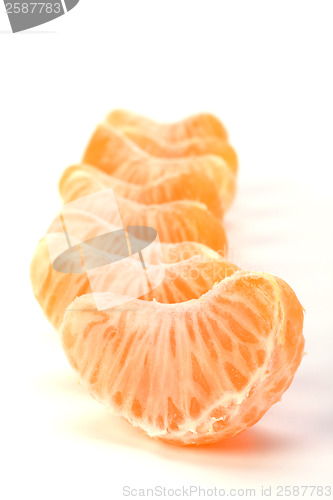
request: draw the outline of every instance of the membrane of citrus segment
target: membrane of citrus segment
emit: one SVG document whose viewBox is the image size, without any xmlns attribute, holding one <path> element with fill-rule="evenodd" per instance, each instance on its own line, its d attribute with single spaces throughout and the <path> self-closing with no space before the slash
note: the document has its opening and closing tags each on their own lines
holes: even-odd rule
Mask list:
<svg viewBox="0 0 333 500">
<path fill-rule="evenodd" d="M 177 158 L 194 156 L 207 155 L 211 154 L 219 156 L 225 160 L 232 170 L 236 173 L 238 168 L 238 161 L 236 153 L 233 147 L 226 140 L 215 136 L 203 137 L 193 137 L 176 142 L 167 142 L 154 136 L 148 134 L 138 128 L 128 126 L 119 128 L 123 134 L 124 134 L 142 149 L 153 156 L 164 158 Z"/>
<path fill-rule="evenodd" d="M 230 192 L 228 190 L 228 184 L 225 185 L 226 192 L 219 197 L 218 191 L 212 179 L 205 174 L 190 170 L 179 173 L 166 173 L 160 178 L 143 185 L 133 184 L 105 173 L 97 168 L 85 164 L 69 166 L 64 172 L 59 183 L 59 189 L 61 197 L 65 204 L 73 200 L 104 189 L 112 188 L 116 194 L 121 196 L 146 205 L 166 203 L 171 201 L 188 200 L 198 201 L 205 204 L 210 211 L 220 219 L 223 215 L 224 204 L 223 199 L 229 203 Z"/>
<path fill-rule="evenodd" d="M 226 162 L 221 157 L 214 155 L 206 155 L 183 158 L 159 158 L 151 156 L 139 148 L 125 136 L 115 129 L 101 123 L 96 129 L 86 149 L 83 159 L 83 163 L 94 166 L 108 174 L 133 184 L 144 185 L 161 180 L 166 174 L 175 176 L 185 174 L 189 176 L 193 175 L 192 192 L 202 193 L 202 187 L 197 179 L 208 177 L 212 180 L 220 196 L 223 211 L 227 210 L 234 199 L 236 187 L 236 175 Z"/>
<path fill-rule="evenodd" d="M 214 115 L 207 113 L 203 113 L 191 116 L 180 121 L 172 123 L 159 123 L 141 115 L 125 110 L 114 110 L 106 117 L 106 122 L 115 127 L 120 128 L 131 126 L 147 134 L 162 140 L 170 142 L 182 141 L 194 137 L 208 137 L 213 136 L 223 139 L 227 139 L 227 133 L 223 125 Z"/>
<path fill-rule="evenodd" d="M 239 271 L 222 281 L 198 299 L 175 304 L 163 304 L 153 301 L 134 300 L 125 307 L 112 307 L 112 296 L 104 293 L 102 298 L 110 310 L 96 311 L 92 294 L 80 297 L 67 309 L 61 331 L 64 350 L 71 364 L 89 388 L 94 397 L 110 406 L 112 410 L 143 430 L 150 436 L 181 444 L 196 444 L 209 443 L 237 434 L 257 422 L 272 405 L 279 400 L 290 384 L 302 357 L 304 341 L 302 333 L 303 309 L 291 288 L 280 279 L 268 274 Z"/>
</svg>

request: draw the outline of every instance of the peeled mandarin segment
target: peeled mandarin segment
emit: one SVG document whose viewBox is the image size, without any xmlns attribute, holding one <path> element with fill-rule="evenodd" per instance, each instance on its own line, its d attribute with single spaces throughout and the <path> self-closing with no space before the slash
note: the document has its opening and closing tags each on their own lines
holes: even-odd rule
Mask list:
<svg viewBox="0 0 333 500">
<path fill-rule="evenodd" d="M 44 237 L 38 244 L 33 257 L 30 268 L 30 278 L 34 294 L 42 309 L 45 315 L 55 329 L 59 328 L 64 316 L 66 309 L 76 297 L 92 292 L 89 282 L 87 278 L 86 274 L 76 274 L 59 272 L 53 268 L 50 258 L 46 237 Z M 55 239 L 60 236 L 56 233 L 51 236 Z"/>
<path fill-rule="evenodd" d="M 178 244 L 162 244 L 165 273 L 163 282 L 149 293 L 140 298 L 144 300 L 155 300 L 166 303 L 180 302 L 199 297 L 210 289 L 217 282 L 239 270 L 236 266 L 223 259 L 215 252 L 206 246 L 195 243 L 180 243 Z M 35 296 L 47 318 L 55 328 L 59 329 L 66 310 L 75 298 L 92 292 L 88 277 L 86 273 L 79 274 L 58 272 L 51 264 L 46 237 L 39 242 L 32 260 L 30 272 L 32 285 Z M 123 280 L 126 288 L 126 280 L 131 280 L 133 275 L 130 271 L 130 263 L 123 264 L 121 261 L 105 267 L 104 278 L 110 290 L 117 289 L 117 280 Z M 61 234 L 55 233 L 48 236 L 54 240 L 61 240 Z M 156 266 L 149 273 L 158 273 L 160 269 Z"/>
<path fill-rule="evenodd" d="M 52 232 L 40 240 L 34 253 L 30 267 L 30 278 L 34 294 L 44 313 L 47 318 L 56 329 L 58 329 L 62 321 L 66 309 L 76 297 L 92 292 L 86 273 L 79 274 L 58 272 L 53 266 L 50 257 L 49 246 L 62 248 L 64 233 Z M 106 221 L 91 214 L 74 212 L 66 214 L 66 221 L 79 228 L 84 241 L 88 240 L 96 236 L 96 227 L 102 233 L 106 233 L 114 229 Z M 67 266 L 71 267 L 71 261 L 69 258 Z"/>
<path fill-rule="evenodd" d="M 178 201 L 184 199 L 198 201 L 204 203 L 210 211 L 220 219 L 223 214 L 223 208 L 219 194 L 213 180 L 203 173 L 196 171 L 191 171 L 180 173 L 166 173 L 158 179 L 143 185 L 137 185 L 123 180 L 107 174 L 92 166 L 82 164 L 68 167 L 64 172 L 59 183 L 59 189 L 61 197 L 64 203 L 68 203 L 76 199 L 99 191 L 105 189 L 113 189 L 115 193 L 121 196 L 146 205 L 166 203 L 172 201 Z M 229 196 L 230 192 L 226 191 L 225 199 Z"/>
<path fill-rule="evenodd" d="M 164 158 L 176 158 L 196 156 L 211 154 L 219 156 L 225 160 L 232 170 L 236 173 L 238 169 L 238 161 L 236 153 L 234 149 L 226 140 L 215 137 L 192 137 L 185 140 L 174 143 L 167 142 L 145 133 L 139 129 L 132 127 L 124 127 L 120 130 L 130 139 L 142 149 L 153 156 Z"/>
<path fill-rule="evenodd" d="M 115 127 L 120 128 L 130 126 L 146 133 L 152 136 L 166 141 L 175 142 L 198 136 L 203 137 L 215 136 L 223 139 L 227 139 L 227 133 L 223 125 L 214 115 L 207 113 L 203 113 L 191 116 L 178 122 L 169 124 L 159 123 L 140 115 L 124 110 L 114 110 L 106 117 L 106 122 Z"/>
<path fill-rule="evenodd" d="M 86 295 L 76 299 L 67 310 L 61 329 L 63 347 L 72 366 L 87 385 L 94 397 L 110 406 L 112 410 L 143 430 L 149 435 L 179 444 L 199 444 L 215 442 L 223 438 L 235 435 L 257 422 L 270 407 L 279 400 L 290 384 L 302 357 L 304 342 L 302 333 L 303 310 L 292 289 L 280 279 L 265 273 L 254 273 L 239 271 L 221 282 L 199 299 L 177 304 L 163 304 L 133 300 L 127 308 L 117 307 L 101 312 L 96 310 L 92 295 Z M 113 299 L 104 293 L 105 302 Z"/>
<path fill-rule="evenodd" d="M 198 202 L 187 200 L 176 201 L 153 205 L 145 205 L 119 196 L 115 197 L 122 222 L 124 226 L 146 226 L 154 228 L 157 232 L 160 241 L 167 243 L 176 243 L 184 241 L 195 241 L 204 244 L 221 253 L 225 253 L 227 246 L 227 241 L 224 229 L 220 221 L 209 211 L 205 205 Z M 109 207 L 102 204 L 98 204 L 98 200 L 94 197 L 90 208 L 94 214 L 98 215 L 98 219 L 108 224 L 115 225 L 119 223 L 112 218 L 117 214 L 110 212 Z M 83 220 L 88 214 L 82 211 L 81 216 Z M 77 216 L 81 214 L 78 211 Z"/>
<path fill-rule="evenodd" d="M 141 149 L 118 130 L 106 124 L 99 124 L 92 136 L 85 151 L 83 158 L 83 162 L 97 167 L 109 174 L 111 174 L 121 165 L 129 162 L 146 161 L 150 161 L 150 155 Z"/>
<path fill-rule="evenodd" d="M 206 206 L 200 203 L 192 201 L 177 201 L 156 205 L 142 205 L 125 198 L 116 197 L 120 215 L 124 225 L 128 225 L 147 226 L 156 229 L 160 242 L 173 243 L 185 241 L 194 241 L 205 244 L 215 250 L 225 254 L 227 247 L 227 238 L 223 227 L 220 221 L 208 210 Z"/>
<path fill-rule="evenodd" d="M 212 155 L 207 155 L 179 158 L 155 158 L 140 149 L 131 141 L 116 130 L 102 123 L 97 128 L 88 145 L 83 158 L 83 163 L 94 166 L 108 174 L 133 184 L 145 185 L 151 182 L 159 180 L 166 174 L 179 175 L 185 173 L 194 177 L 207 176 L 212 180 L 220 196 L 223 211 L 228 210 L 234 198 L 236 187 L 236 177 L 234 172 L 220 156 Z M 200 193 L 202 189 L 196 181 L 194 186 Z"/>
</svg>

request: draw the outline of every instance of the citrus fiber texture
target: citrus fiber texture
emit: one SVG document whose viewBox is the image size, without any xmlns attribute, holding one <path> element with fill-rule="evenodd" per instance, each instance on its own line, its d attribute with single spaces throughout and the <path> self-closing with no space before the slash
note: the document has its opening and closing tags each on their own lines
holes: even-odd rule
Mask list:
<svg viewBox="0 0 333 500">
<path fill-rule="evenodd" d="M 92 294 L 77 298 L 67 310 L 61 329 L 63 346 L 70 363 L 89 388 L 94 397 L 111 407 L 113 411 L 142 429 L 150 436 L 181 444 L 198 444 L 209 443 L 237 434 L 257 422 L 270 407 L 279 400 L 290 384 L 302 358 L 304 341 L 302 336 L 303 310 L 292 289 L 281 280 L 265 273 L 253 273 L 238 271 L 218 284 L 200 298 L 177 304 L 165 304 L 135 300 L 125 307 L 112 307 L 112 296 L 104 295 L 105 304 L 110 300 L 110 310 L 96 311 Z"/>
</svg>

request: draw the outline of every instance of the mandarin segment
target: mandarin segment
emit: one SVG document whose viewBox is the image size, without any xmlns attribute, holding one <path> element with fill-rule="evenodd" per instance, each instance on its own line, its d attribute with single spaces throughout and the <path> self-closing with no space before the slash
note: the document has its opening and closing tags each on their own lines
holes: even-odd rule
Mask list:
<svg viewBox="0 0 333 500">
<path fill-rule="evenodd" d="M 170 243 L 176 243 L 186 241 L 192 241 L 202 243 L 217 251 L 225 252 L 227 248 L 227 241 L 225 231 L 220 220 L 211 213 L 204 204 L 190 200 L 171 201 L 166 203 L 147 205 L 116 195 L 115 197 L 119 214 L 114 210 L 110 210 L 107 205 L 99 203 L 98 197 L 86 197 L 82 199 L 85 201 L 85 215 L 90 215 L 90 211 L 97 217 L 95 225 L 101 220 L 109 224 L 116 226 L 120 215 L 122 222 L 124 226 L 145 226 L 155 228 L 161 242 Z"/>
<path fill-rule="evenodd" d="M 198 201 L 206 205 L 211 212 L 218 217 L 221 218 L 223 214 L 223 204 L 216 186 L 213 180 L 203 172 L 189 169 L 182 172 L 167 172 L 159 178 L 142 185 L 137 185 L 107 174 L 93 166 L 82 164 L 68 167 L 64 172 L 59 183 L 59 190 L 63 203 L 68 203 L 78 198 L 106 189 L 112 189 L 119 196 L 133 200 L 144 205 L 167 203 L 171 201 L 190 200 Z M 227 182 L 225 185 L 226 193 L 221 197 L 227 199 L 229 195 Z"/>
<path fill-rule="evenodd" d="M 208 246 L 217 251 L 225 252 L 227 247 L 227 241 L 225 232 L 223 226 L 219 220 L 208 210 L 206 206 L 198 202 L 187 200 L 174 201 L 157 205 L 144 205 L 120 196 L 115 196 L 119 213 L 124 226 L 146 226 L 156 229 L 160 241 L 167 243 L 176 243 L 186 241 L 192 241 L 201 243 Z M 108 210 L 107 206 L 100 204 L 96 197 L 87 197 L 85 200 L 87 206 L 80 211 L 83 217 L 90 216 L 91 211 L 96 219 L 95 226 L 101 221 L 104 223 L 116 226 L 118 222 L 118 214 L 114 211 Z M 73 215 L 80 216 L 76 211 Z M 79 224 L 78 220 L 75 224 Z"/>
<path fill-rule="evenodd" d="M 159 123 L 141 115 L 128 111 L 119 109 L 111 112 L 106 118 L 106 122 L 117 128 L 121 129 L 129 126 L 144 132 L 151 136 L 170 142 L 176 142 L 185 140 L 194 137 L 217 137 L 223 139 L 227 139 L 227 133 L 224 127 L 218 118 L 209 113 L 203 113 L 191 116 L 180 121 L 168 124 L 166 123 Z"/>
<path fill-rule="evenodd" d="M 97 324 L 95 319 L 100 317 L 98 311 L 93 311 L 93 299 L 91 295 L 80 297 L 67 309 L 61 331 L 65 351 L 69 359 L 96 398 L 103 401 L 134 425 L 140 427 L 152 436 L 181 444 L 197 444 L 214 442 L 224 437 L 237 434 L 259 419 L 279 399 L 290 383 L 300 362 L 304 343 L 302 334 L 303 310 L 294 293 L 284 282 L 268 274 L 239 271 L 223 280 L 200 298 L 176 304 L 165 304 L 133 300 L 128 308 L 115 307 L 103 313 L 103 324 Z M 105 340 L 103 333 L 110 326 L 117 332 L 117 339 Z M 229 336 L 233 349 L 225 349 L 219 340 L 220 334 Z M 252 337 L 237 334 L 238 325 L 242 326 Z M 123 396 L 122 404 L 114 404 L 115 395 L 120 392 Z M 98 364 L 98 377 L 89 382 Z M 254 362 L 259 350 L 262 366 Z M 234 321 L 225 316 L 224 306 L 233 317 Z M 140 402 L 140 415 L 131 408 L 137 408 Z M 142 378 L 144 369 L 147 374 L 145 383 Z M 75 335 L 76 342 L 66 342 Z M 246 312 L 250 309 L 252 313 L 248 318 Z M 117 341 L 117 355 L 113 350 Z"/>
<path fill-rule="evenodd" d="M 147 226 L 156 229 L 161 242 L 172 243 L 176 243 L 184 241 L 195 241 L 206 245 L 217 251 L 226 251 L 227 245 L 226 235 L 223 227 L 220 221 L 208 210 L 206 206 L 198 202 L 187 200 L 176 201 L 157 205 L 145 205 L 117 196 L 116 199 L 120 215 L 123 222 L 124 226 Z M 112 223 L 110 219 L 106 221 Z"/>
<path fill-rule="evenodd" d="M 171 175 L 192 174 L 195 180 L 198 176 L 209 177 L 213 182 L 218 192 L 223 213 L 229 208 L 235 196 L 236 184 L 236 177 L 235 173 L 226 162 L 220 157 L 212 154 L 192 157 L 170 158 L 157 158 L 150 155 L 139 148 L 130 140 L 118 131 L 105 124 L 100 124 L 94 133 L 86 149 L 82 162 L 95 167 L 112 176 L 132 184 L 145 185 L 160 179 L 166 174 Z M 201 191 L 200 185 L 193 181 L 192 191 L 195 186 Z"/>
<path fill-rule="evenodd" d="M 225 160 L 232 170 L 236 173 L 238 168 L 238 161 L 236 153 L 234 149 L 226 140 L 215 136 L 201 137 L 196 136 L 176 142 L 167 142 L 154 136 L 148 134 L 137 128 L 128 126 L 120 128 L 123 134 L 124 134 L 142 149 L 153 156 L 164 158 L 176 158 L 196 156 L 213 154 L 219 156 Z"/>
</svg>

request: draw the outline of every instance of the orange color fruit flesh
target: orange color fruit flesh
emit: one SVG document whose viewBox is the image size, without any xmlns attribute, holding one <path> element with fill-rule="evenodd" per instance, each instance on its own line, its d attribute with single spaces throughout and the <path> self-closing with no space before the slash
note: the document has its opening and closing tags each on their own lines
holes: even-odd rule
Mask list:
<svg viewBox="0 0 333 500">
<path fill-rule="evenodd" d="M 124 110 L 114 110 L 106 117 L 106 122 L 115 127 L 120 128 L 129 126 L 138 129 L 142 132 L 146 133 L 151 136 L 173 143 L 195 137 L 207 137 L 211 136 L 226 140 L 227 138 L 227 131 L 217 117 L 209 113 L 200 113 L 174 123 L 160 123 L 138 114 Z"/>
<path fill-rule="evenodd" d="M 227 238 L 223 227 L 220 221 L 212 214 L 208 211 L 206 206 L 197 202 L 184 200 L 155 205 L 143 205 L 124 198 L 116 197 L 119 210 L 124 226 L 129 226 L 133 225 L 153 227 L 157 230 L 160 241 L 168 243 L 175 243 L 185 241 L 195 241 L 206 245 L 217 251 L 221 251 L 227 248 Z"/>
<path fill-rule="evenodd" d="M 176 158 L 210 154 L 217 155 L 224 159 L 236 174 L 238 167 L 237 156 L 233 147 L 229 144 L 226 130 L 220 121 L 214 116 L 210 114 L 201 114 L 193 116 L 174 124 L 159 124 L 138 114 L 122 110 L 115 110 L 108 115 L 105 122 L 118 129 L 142 149 L 154 156 L 165 158 Z"/>
<path fill-rule="evenodd" d="M 63 348 L 72 366 L 87 385 L 92 395 L 109 406 L 112 410 L 146 432 L 149 436 L 184 445 L 211 443 L 237 434 L 257 422 L 270 407 L 279 400 L 290 384 L 302 358 L 304 341 L 302 333 L 303 310 L 292 289 L 280 279 L 268 274 L 239 271 L 220 282 L 200 298 L 175 304 L 163 304 L 153 301 L 133 300 L 129 305 L 112 307 L 112 295 L 104 294 L 104 302 L 110 301 L 110 310 L 96 311 L 93 295 L 85 295 L 76 299 L 66 312 L 61 328 Z"/>
<path fill-rule="evenodd" d="M 155 300 L 162 303 L 169 303 L 182 302 L 194 298 L 198 298 L 212 288 L 214 284 L 237 271 L 238 267 L 222 258 L 219 254 L 202 244 L 193 242 L 185 242 L 173 244 L 161 244 L 163 256 L 165 276 L 163 282 L 156 288 L 142 297 L 142 300 Z M 92 292 L 87 274 L 63 273 L 54 269 L 50 260 L 48 244 L 56 244 L 57 240 L 62 241 L 62 235 L 58 233 L 52 233 L 48 235 L 48 241 L 45 236 L 39 242 L 33 258 L 30 269 L 31 282 L 35 296 L 47 318 L 55 328 L 59 329 L 67 307 L 78 297 Z M 118 261 L 105 268 L 105 279 L 111 291 L 117 280 L 131 279 L 130 262 Z M 157 266 L 153 271 L 158 272 Z"/>
<path fill-rule="evenodd" d="M 144 205 L 120 196 L 115 196 L 119 213 L 124 227 L 129 226 L 147 226 L 156 229 L 160 241 L 166 243 L 177 243 L 185 241 L 192 241 L 202 243 L 217 251 L 225 253 L 227 248 L 227 239 L 222 223 L 207 209 L 206 205 L 191 200 L 183 200 L 153 205 Z M 88 201 L 92 207 L 88 210 L 69 210 L 68 213 L 73 219 L 72 223 L 80 227 L 86 223 L 94 224 L 97 228 L 99 224 L 105 223 L 117 227 L 118 215 L 107 206 L 98 203 L 98 199 L 94 198 Z M 95 216 L 91 217 L 90 209 Z"/>
<path fill-rule="evenodd" d="M 133 184 L 105 173 L 97 168 L 86 164 L 69 166 L 64 172 L 59 183 L 59 190 L 63 203 L 68 203 L 78 198 L 106 189 L 111 189 L 120 196 L 137 202 L 146 205 L 166 203 L 172 201 L 189 200 L 198 201 L 206 205 L 209 210 L 218 218 L 222 218 L 223 214 L 223 206 L 216 186 L 212 179 L 204 173 L 189 170 L 178 173 L 167 173 L 155 180 L 142 185 Z M 230 194 L 229 184 L 225 183 L 225 194 L 222 198 L 227 199 Z"/>
<path fill-rule="evenodd" d="M 232 170 L 236 173 L 238 169 L 238 159 L 235 150 L 226 140 L 215 136 L 201 137 L 193 137 L 174 143 L 167 142 L 163 139 L 159 139 L 144 132 L 137 128 L 128 126 L 119 128 L 123 134 L 124 134 L 142 149 L 153 156 L 164 158 L 177 158 L 213 154 L 219 156 L 225 160 Z"/>
<path fill-rule="evenodd" d="M 146 185 L 158 180 L 169 174 L 176 175 L 187 174 L 188 177 L 193 175 L 192 188 L 196 187 L 198 192 L 202 192 L 202 188 L 197 180 L 198 176 L 209 177 L 213 182 L 219 194 L 223 212 L 229 208 L 235 196 L 236 182 L 236 175 L 230 167 L 221 157 L 214 155 L 207 155 L 177 158 L 158 158 L 150 155 L 138 147 L 119 131 L 104 124 L 100 124 L 96 129 L 86 149 L 82 162 L 98 168 L 108 174 L 133 184 Z M 179 185 L 185 187 L 181 180 Z"/>
</svg>

